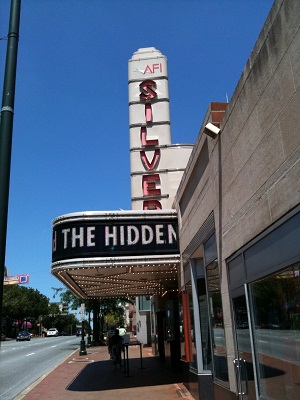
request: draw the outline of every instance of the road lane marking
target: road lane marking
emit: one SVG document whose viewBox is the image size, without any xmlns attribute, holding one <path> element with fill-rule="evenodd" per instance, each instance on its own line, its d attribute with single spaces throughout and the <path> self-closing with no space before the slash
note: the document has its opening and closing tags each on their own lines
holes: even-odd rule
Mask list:
<svg viewBox="0 0 300 400">
<path fill-rule="evenodd" d="M 53 348 L 57 347 L 57 345 L 52 345 L 54 346 L 50 346 Z"/>
<path fill-rule="evenodd" d="M 26 355 L 26 357 L 29 356 L 36 354 L 34 353 L 30 353 Z"/>
</svg>

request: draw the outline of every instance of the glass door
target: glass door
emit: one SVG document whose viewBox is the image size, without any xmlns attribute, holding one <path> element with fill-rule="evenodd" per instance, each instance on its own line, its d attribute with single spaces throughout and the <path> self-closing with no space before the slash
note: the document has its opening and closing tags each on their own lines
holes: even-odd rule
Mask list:
<svg viewBox="0 0 300 400">
<path fill-rule="evenodd" d="M 255 380 L 252 353 L 252 347 L 251 332 L 250 330 L 248 312 L 249 308 L 247 304 L 247 296 L 244 288 L 241 288 L 240 293 L 232 298 L 233 307 L 235 323 L 236 341 L 236 358 L 234 361 L 237 385 L 238 400 L 256 400 Z"/>
</svg>

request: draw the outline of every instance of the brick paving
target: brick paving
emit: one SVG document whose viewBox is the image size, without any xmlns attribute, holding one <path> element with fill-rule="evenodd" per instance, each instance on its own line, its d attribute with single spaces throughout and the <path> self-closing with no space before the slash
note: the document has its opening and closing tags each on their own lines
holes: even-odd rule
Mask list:
<svg viewBox="0 0 300 400">
<path fill-rule="evenodd" d="M 80 348 L 48 374 L 40 379 L 20 394 L 15 400 L 66 400 L 70 399 L 74 400 L 81 399 L 90 400 L 94 399 L 101 400 L 135 400 L 140 398 L 144 400 L 177 400 L 181 398 L 191 400 L 195 399 L 190 394 L 181 381 L 182 377 L 180 374 L 167 370 L 160 364 L 159 359 L 151 355 L 151 348 L 142 347 L 142 359 L 140 358 L 140 345 L 129 345 L 128 352 L 129 368 L 115 369 L 112 362 L 109 358 L 107 347 L 102 346 L 87 348 L 87 355 L 79 355 Z"/>
</svg>

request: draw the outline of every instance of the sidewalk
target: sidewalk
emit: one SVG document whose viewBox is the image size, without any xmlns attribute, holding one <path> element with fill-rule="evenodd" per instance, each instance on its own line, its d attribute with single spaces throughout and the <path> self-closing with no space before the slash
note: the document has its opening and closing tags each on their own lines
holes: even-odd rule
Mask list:
<svg viewBox="0 0 300 400">
<path fill-rule="evenodd" d="M 128 349 L 129 368 L 126 372 L 116 369 L 109 358 L 107 347 L 103 346 L 87 348 L 87 355 L 79 356 L 79 349 L 48 374 L 22 392 L 15 400 L 65 400 L 69 399 L 76 400 L 90 400 L 94 399 L 101 400 L 133 400 L 141 398 L 143 400 L 177 400 L 181 398 L 193 400 L 193 398 L 181 382 L 181 375 L 167 370 L 161 366 L 158 358 L 151 355 L 151 347 L 142 347 L 142 361 L 140 355 L 140 345 L 130 345 Z"/>
</svg>

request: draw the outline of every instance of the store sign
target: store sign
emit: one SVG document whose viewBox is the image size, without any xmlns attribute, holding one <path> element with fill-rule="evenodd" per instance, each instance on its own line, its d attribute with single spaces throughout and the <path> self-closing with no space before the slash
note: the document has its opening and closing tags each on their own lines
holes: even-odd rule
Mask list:
<svg viewBox="0 0 300 400">
<path fill-rule="evenodd" d="M 29 282 L 29 275 L 27 274 L 22 274 L 24 275 L 6 276 L 4 278 L 4 285 L 10 285 L 25 284 Z"/>
<path fill-rule="evenodd" d="M 177 221 L 166 218 L 161 220 L 134 220 L 134 222 L 124 221 L 120 220 L 112 222 L 100 221 L 80 221 L 64 223 L 54 226 L 53 231 L 52 262 L 69 259 L 91 257 L 107 257 L 170 254 L 179 254 L 178 244 Z"/>
</svg>

